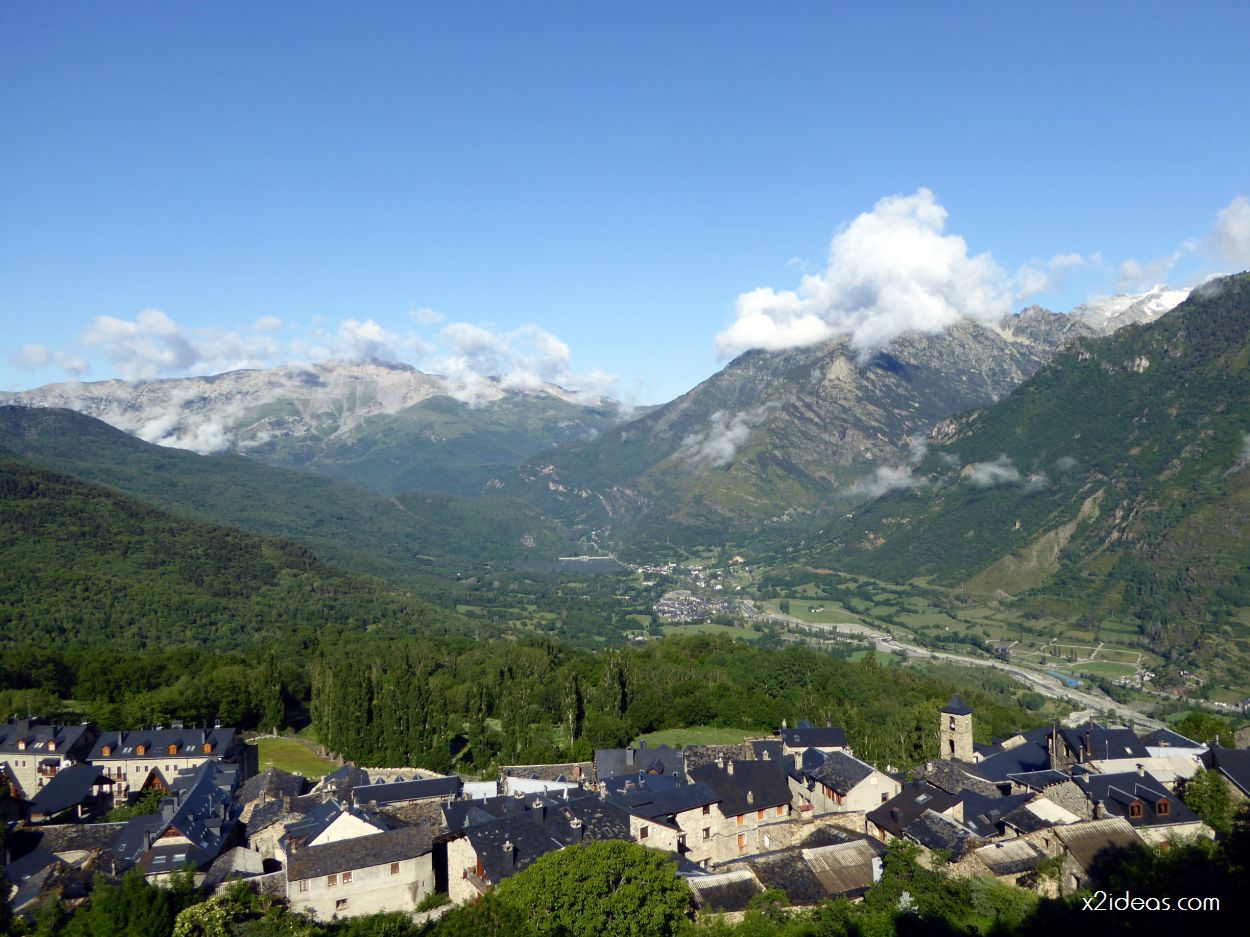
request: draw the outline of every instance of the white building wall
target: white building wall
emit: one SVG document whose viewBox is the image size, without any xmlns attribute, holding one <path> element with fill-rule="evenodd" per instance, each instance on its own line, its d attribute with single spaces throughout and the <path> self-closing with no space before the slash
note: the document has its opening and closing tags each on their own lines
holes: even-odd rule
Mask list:
<svg viewBox="0 0 1250 937">
<path fill-rule="evenodd" d="M 388 863 L 351 871 L 349 883 L 342 880 L 345 873 L 304 880 L 288 881 L 287 896 L 292 910 L 304 912 L 321 921 L 388 912 L 413 912 L 422 899 L 434 890 L 434 875 L 431 853 L 394 863 L 396 870 Z"/>
</svg>

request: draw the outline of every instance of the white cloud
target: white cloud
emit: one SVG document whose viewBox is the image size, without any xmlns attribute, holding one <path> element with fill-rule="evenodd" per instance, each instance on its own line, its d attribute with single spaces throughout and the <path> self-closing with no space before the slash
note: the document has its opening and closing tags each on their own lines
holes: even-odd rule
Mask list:
<svg viewBox="0 0 1250 937">
<path fill-rule="evenodd" d="M 729 464 L 742 446 L 747 442 L 753 427 L 760 424 L 775 404 L 769 404 L 746 411 L 741 411 L 730 416 L 723 411 L 716 411 L 710 416 L 708 429 L 687 435 L 683 440 L 676 456 L 692 465 L 719 468 Z"/>
<path fill-rule="evenodd" d="M 1028 475 L 1025 480 L 1023 488 L 1025 494 L 1032 493 L 1046 489 L 1050 484 L 1048 476 L 1045 472 L 1036 472 Z"/>
<path fill-rule="evenodd" d="M 1238 196 L 1217 213 L 1216 223 L 1209 238 L 1210 245 L 1221 260 L 1239 270 L 1250 268 L 1250 200 L 1243 196 Z"/>
<path fill-rule="evenodd" d="M 1170 255 L 1144 264 L 1134 259 L 1124 261 L 1120 266 L 1117 286 L 1121 291 L 1140 292 L 1165 282 L 1172 270 L 1185 254 L 1183 247 Z"/>
<path fill-rule="evenodd" d="M 1056 467 L 1062 471 L 1069 471 L 1076 467 L 1077 461 L 1073 456 L 1062 456 L 1056 460 Z"/>
<path fill-rule="evenodd" d="M 377 359 L 384 361 L 392 361 L 397 360 L 396 346 L 401 342 L 397 334 L 385 328 L 372 319 L 361 322 L 355 319 L 349 318 L 340 323 L 337 335 L 337 346 L 339 353 L 351 360 Z"/>
<path fill-rule="evenodd" d="M 914 471 L 924 459 L 927 453 L 927 444 L 923 437 L 914 437 L 908 441 L 908 451 L 905 464 L 892 466 L 880 466 L 869 476 L 855 482 L 849 489 L 852 494 L 862 494 L 874 499 L 890 491 L 910 489 L 924 486 L 929 483 L 926 478 L 915 476 Z"/>
<path fill-rule="evenodd" d="M 992 462 L 973 463 L 964 467 L 963 471 L 975 486 L 985 488 L 1006 484 L 1021 482 L 1021 474 L 1010 459 L 1005 454 Z"/>
<path fill-rule="evenodd" d="M 1021 266 L 1015 276 L 1015 299 L 1019 300 L 1060 287 L 1070 274 L 1093 263 L 1093 258 L 1088 258 L 1078 253 L 1057 254 L 1043 264 L 1035 262 Z"/>
<path fill-rule="evenodd" d="M 797 290 L 755 289 L 738 296 L 735 322 L 715 339 L 718 352 L 726 357 L 751 348 L 779 349 L 815 343 L 838 334 L 850 335 L 853 347 L 863 350 L 879 347 L 904 332 L 940 332 L 964 315 L 980 321 L 995 321 L 1010 310 L 1013 294 L 1009 279 L 988 253 L 971 256 L 962 237 L 943 233 L 948 215 L 929 189 L 921 188 L 915 194 L 888 196 L 839 231 L 831 242 L 827 268 L 821 273 L 803 276 Z"/>
<path fill-rule="evenodd" d="M 434 369 L 446 377 L 451 395 L 472 405 L 478 405 L 498 395 L 500 390 L 539 391 L 549 384 L 559 385 L 571 391 L 575 399 L 592 404 L 614 387 L 617 378 L 598 370 L 582 373 L 572 371 L 570 347 L 558 337 L 531 323 L 505 333 L 469 323 L 455 322 L 443 328 L 439 334 L 449 353 L 432 363 Z"/>
<path fill-rule="evenodd" d="M 152 379 L 167 373 L 184 371 L 200 360 L 200 354 L 165 313 L 156 309 L 148 309 L 140 312 L 132 322 L 109 316 L 97 316 L 82 337 L 82 344 L 89 349 L 99 349 L 114 365 L 122 377 L 128 380 Z"/>
</svg>

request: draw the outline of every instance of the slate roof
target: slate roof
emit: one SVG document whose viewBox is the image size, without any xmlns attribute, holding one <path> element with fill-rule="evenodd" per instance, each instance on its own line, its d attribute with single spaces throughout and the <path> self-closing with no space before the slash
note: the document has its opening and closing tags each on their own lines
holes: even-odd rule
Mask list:
<svg viewBox="0 0 1250 937">
<path fill-rule="evenodd" d="M 595 774 L 599 780 L 625 774 L 650 773 L 684 776 L 684 760 L 682 751 L 663 744 L 652 749 L 644 741 L 638 748 L 610 749 L 596 749 L 594 755 Z"/>
<path fill-rule="evenodd" d="M 975 764 L 967 766 L 968 771 L 980 777 L 993 782 L 1005 782 L 1015 775 L 1047 770 L 1052 766 L 1048 747 L 1044 744 L 1030 741 L 1004 750 L 998 754 L 992 755 Z"/>
<path fill-rule="evenodd" d="M 229 880 L 254 877 L 264 873 L 264 861 L 258 852 L 240 846 L 223 852 L 209 867 L 201 887 L 210 893 L 213 889 Z"/>
<path fill-rule="evenodd" d="M 284 838 L 291 849 L 297 849 L 314 839 L 322 833 L 343 814 L 350 814 L 381 831 L 390 830 L 390 825 L 383 818 L 361 806 L 355 805 L 344 805 L 335 800 L 330 800 L 314 807 L 301 818 L 286 826 Z"/>
<path fill-rule="evenodd" d="M 951 715 L 972 715 L 973 709 L 964 702 L 957 693 L 952 695 L 950 701 L 941 709 L 941 713 Z"/>
<path fill-rule="evenodd" d="M 87 759 L 93 762 L 142 758 L 167 755 L 170 744 L 176 747 L 175 757 L 183 757 L 204 754 L 203 747 L 207 743 L 211 748 L 209 754 L 213 756 L 227 756 L 234 753 L 241 741 L 234 728 L 215 727 L 210 729 L 178 728 L 144 729 L 103 732 L 96 740 Z M 145 755 L 139 755 L 136 748 L 142 744 L 145 748 Z M 111 750 L 107 756 L 102 752 L 106 746 Z"/>
<path fill-rule="evenodd" d="M 930 849 L 944 849 L 950 852 L 952 860 L 959 860 L 967 849 L 979 845 L 980 840 L 973 832 L 951 818 L 928 809 L 904 828 L 904 836 Z"/>
<path fill-rule="evenodd" d="M 693 894 L 696 905 L 702 910 L 725 912 L 744 911 L 752 898 L 763 890 L 751 869 L 740 868 L 730 871 L 689 878 L 686 880 Z"/>
<path fill-rule="evenodd" d="M 867 814 L 867 819 L 894 836 L 902 836 L 905 828 L 927 810 L 946 811 L 957 803 L 957 797 L 926 781 L 906 783 L 898 795 Z"/>
<path fill-rule="evenodd" d="M 720 802 L 720 795 L 705 783 L 697 782 L 666 791 L 655 792 L 647 790 L 633 792 L 620 798 L 621 805 L 634 815 L 651 819 L 668 820 L 679 813 Z"/>
<path fill-rule="evenodd" d="M 20 858 L 8 863 L 3 869 L 5 878 L 13 884 L 17 884 L 55 863 L 63 862 L 55 854 L 45 849 L 37 848 Z"/>
<path fill-rule="evenodd" d="M 967 790 L 958 797 L 963 806 L 963 824 L 979 836 L 988 838 L 1001 832 L 999 826 L 1006 814 L 1022 806 L 1033 798 L 1034 794 L 1028 793 L 1003 797 L 988 797 Z"/>
<path fill-rule="evenodd" d="M 1071 752 L 1084 753 L 1082 760 L 1105 760 L 1127 758 L 1149 758 L 1150 754 L 1145 745 L 1130 729 L 1124 728 L 1115 729 L 1089 726 L 1059 727 L 1059 734 Z"/>
<path fill-rule="evenodd" d="M 111 791 L 113 782 L 99 767 L 84 762 L 61 769 L 31 800 L 31 814 L 49 817 L 82 803 L 92 796 L 96 785 L 105 785 Z"/>
<path fill-rule="evenodd" d="M 876 769 L 859 759 L 844 752 L 834 752 L 826 755 L 823 764 L 809 770 L 804 767 L 803 774 L 829 787 L 837 793 L 846 795 L 857 785 L 872 775 Z"/>
<path fill-rule="evenodd" d="M 789 849 L 781 851 L 753 856 L 740 864 L 750 868 L 756 878 L 765 889 L 778 889 L 788 893 L 792 905 L 812 905 L 823 901 L 827 896 L 820 880 L 806 860 L 801 850 Z"/>
<path fill-rule="evenodd" d="M 572 788 L 550 793 L 532 793 L 524 796 L 506 795 L 474 800 L 454 801 L 441 805 L 445 828 L 454 832 L 477 824 L 526 813 L 533 809 L 533 804 L 537 801 L 554 808 L 582 799 L 598 799 L 590 792 L 580 788 Z"/>
<path fill-rule="evenodd" d="M 465 827 L 463 834 L 470 842 L 484 873 L 483 877 L 488 883 L 497 884 L 527 867 L 543 855 L 561 849 L 571 837 L 571 831 L 565 826 L 563 839 L 557 837 L 547 824 L 534 822 L 523 814 Z"/>
<path fill-rule="evenodd" d="M 121 823 L 103 824 L 69 824 L 28 826 L 13 830 L 5 841 L 11 856 L 20 857 L 37 848 L 59 855 L 75 852 L 87 852 L 108 847 L 125 825 Z"/>
<path fill-rule="evenodd" d="M 300 815 L 298 811 L 288 811 L 283 801 L 279 799 L 255 807 L 245 823 L 246 830 L 249 837 L 257 834 L 275 824 L 294 822 Z"/>
<path fill-rule="evenodd" d="M 319 780 L 312 789 L 314 793 L 329 793 L 337 799 L 344 800 L 348 798 L 352 789 L 369 783 L 369 776 L 366 772 L 350 764 L 345 764 Z"/>
<path fill-rule="evenodd" d="M 1109 774 L 1097 774 L 1078 776 L 1075 780 L 1093 803 L 1102 802 L 1109 815 L 1123 817 L 1134 827 L 1156 827 L 1197 822 L 1199 818 L 1177 797 L 1148 772 L 1139 773 L 1134 771 Z M 1143 803 L 1142 816 L 1130 817 L 1130 806 L 1136 799 Z M 1162 798 L 1168 801 L 1168 813 L 1160 816 L 1155 806 Z"/>
<path fill-rule="evenodd" d="M 94 732 L 88 725 L 55 725 L 38 718 L 27 718 L 0 723 L 0 756 L 15 754 L 28 755 L 77 755 L 79 749 L 86 748 Z M 24 749 L 18 747 L 23 740 L 26 744 Z"/>
<path fill-rule="evenodd" d="M 1050 769 L 1044 769 L 1035 771 L 1017 773 L 1008 775 L 1008 779 L 1020 785 L 1036 791 L 1042 791 L 1048 787 L 1071 780 L 1070 776 L 1062 771 Z"/>
<path fill-rule="evenodd" d="M 610 794 L 623 795 L 642 790 L 656 792 L 672 790 L 685 783 L 685 778 L 671 775 L 634 774 L 636 775 L 618 775 L 601 781 L 604 790 Z"/>
<path fill-rule="evenodd" d="M 1167 728 L 1160 728 L 1140 739 L 1146 747 L 1168 747 L 1202 749 L 1208 746 L 1187 738 Z"/>
<path fill-rule="evenodd" d="M 991 797 L 1000 792 L 997 785 L 974 771 L 981 767 L 939 759 L 927 763 L 913 772 L 913 780 L 925 780 L 948 793 L 957 794 L 965 790 L 973 790 Z"/>
<path fill-rule="evenodd" d="M 768 739 L 756 739 L 749 742 L 751 748 L 756 760 L 765 760 L 767 754 L 767 760 L 779 761 L 784 758 L 783 744 L 780 740 Z"/>
<path fill-rule="evenodd" d="M 358 803 L 374 803 L 381 806 L 434 798 L 450 798 L 458 795 L 462 787 L 461 778 L 454 776 L 426 778 L 386 783 L 377 783 L 353 788 L 352 797 Z"/>
<path fill-rule="evenodd" d="M 590 779 L 594 770 L 594 762 L 578 762 L 574 763 L 501 766 L 498 771 L 501 782 L 504 778 L 534 779 L 552 782 L 558 781 L 573 782 Z"/>
<path fill-rule="evenodd" d="M 1240 749 L 1212 748 L 1209 752 L 1209 757 L 1214 770 L 1218 771 L 1244 794 L 1250 797 L 1250 750 Z"/>
<path fill-rule="evenodd" d="M 414 858 L 431 851 L 433 847 L 433 836 L 428 827 L 417 826 L 377 833 L 295 850 L 290 854 L 287 870 L 288 881 L 295 881 L 382 865 Z"/>
<path fill-rule="evenodd" d="M 1002 822 L 1022 834 L 1040 830 L 1063 824 L 1065 820 L 1057 819 L 1054 815 L 1065 809 L 1046 801 L 1043 796 L 1019 806 L 1008 812 L 1002 818 Z M 1038 810 L 1032 809 L 1033 805 L 1038 806 Z"/>
<path fill-rule="evenodd" d="M 299 796 L 304 794 L 308 788 L 308 781 L 305 777 L 293 774 L 272 767 L 242 782 L 236 797 L 241 806 L 263 798 L 270 800 L 279 800 L 284 796 Z"/>
<path fill-rule="evenodd" d="M 1133 848 L 1143 842 L 1127 821 L 1119 816 L 1056 827 L 1055 833 L 1066 849 L 1081 868 L 1088 871 L 1097 860 L 1109 853 Z"/>
<path fill-rule="evenodd" d="M 847 744 L 844 728 L 838 727 L 815 727 L 801 723 L 799 727 L 780 730 L 780 737 L 785 747 L 795 749 L 810 748 L 845 748 Z"/>
<path fill-rule="evenodd" d="M 745 761 L 733 760 L 723 768 L 714 763 L 698 766 L 690 771 L 691 780 L 696 783 L 702 782 L 714 790 L 720 798 L 722 815 L 733 816 L 790 803 L 791 793 L 786 774 L 782 767 L 772 761 Z"/>
</svg>

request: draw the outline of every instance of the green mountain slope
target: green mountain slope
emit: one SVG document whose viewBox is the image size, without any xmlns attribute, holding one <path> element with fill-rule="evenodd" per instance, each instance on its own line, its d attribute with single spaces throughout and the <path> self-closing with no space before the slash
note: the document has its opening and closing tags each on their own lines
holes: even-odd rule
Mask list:
<svg viewBox="0 0 1250 937">
<path fill-rule="evenodd" d="M 1000 399 L 1041 366 L 1061 343 L 1091 330 L 1066 316 L 1034 308 L 990 328 L 965 321 L 938 335 L 907 335 L 869 356 L 856 352 L 845 338 L 787 351 L 746 353 L 685 395 L 628 424 L 539 455 L 502 482 L 503 488 L 571 524 L 609 528 L 613 538 L 643 552 L 648 542 L 716 543 L 731 535 L 808 519 L 865 499 L 862 483 L 881 462 L 901 458 L 912 438 L 953 413 Z"/>
<path fill-rule="evenodd" d="M 12 461 L 0 461 L 0 643 L 37 645 L 98 644 L 127 648 L 202 645 L 225 649 L 331 630 L 427 633 L 468 627 L 460 617 L 368 577 L 346 575 L 328 566 L 297 544 L 219 526 L 189 522 L 102 487 Z"/>
<path fill-rule="evenodd" d="M 1157 322 L 1123 329 L 1105 338 L 1077 340 L 1000 404 L 948 420 L 934 431 L 928 453 L 903 486 L 825 528 L 826 546 L 812 557 L 822 564 L 901 582 L 920 577 L 973 592 L 1023 594 L 1044 600 L 1056 615 L 1123 618 L 1134 622 L 1149 647 L 1168 658 L 1242 667 L 1250 646 L 1250 399 L 1250 274 L 1211 282 Z"/>
<path fill-rule="evenodd" d="M 111 487 L 172 512 L 296 540 L 332 562 L 404 582 L 420 572 L 459 571 L 490 565 L 542 564 L 566 550 L 565 532 L 530 506 L 504 498 L 466 499 L 448 495 L 426 494 L 389 498 L 328 478 L 272 467 L 238 455 L 207 456 L 145 443 L 102 422 L 72 411 L 0 406 L 0 449 L 22 460 Z"/>
</svg>

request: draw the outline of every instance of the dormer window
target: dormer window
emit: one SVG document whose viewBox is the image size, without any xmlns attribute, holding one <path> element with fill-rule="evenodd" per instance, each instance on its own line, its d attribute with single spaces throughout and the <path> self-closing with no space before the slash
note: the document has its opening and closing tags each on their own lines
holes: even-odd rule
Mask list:
<svg viewBox="0 0 1250 937">
<path fill-rule="evenodd" d="M 1143 804 L 1139 801 L 1135 801 L 1130 804 L 1130 811 L 1129 809 L 1130 818 L 1141 818 L 1143 814 Z"/>
<path fill-rule="evenodd" d="M 1170 815 L 1170 802 L 1166 799 L 1161 799 L 1157 805 L 1157 813 L 1161 816 L 1166 816 Z"/>
<path fill-rule="evenodd" d="M 112 750 L 109 745 L 103 745 L 101 751 L 102 757 L 107 757 L 111 756 Z"/>
<path fill-rule="evenodd" d="M 207 755 L 212 753 L 213 743 L 205 741 L 202 746 L 202 752 Z"/>
<path fill-rule="evenodd" d="M 26 739 L 19 739 L 17 745 L 19 751 L 25 751 L 27 746 Z"/>
<path fill-rule="evenodd" d="M 147 750 L 147 746 L 143 744 L 138 744 L 135 749 L 136 755 L 140 756 L 144 756 Z"/>
<path fill-rule="evenodd" d="M 178 750 L 178 745 L 175 743 L 170 743 L 167 748 L 167 753 L 170 755 L 176 755 Z"/>
</svg>

